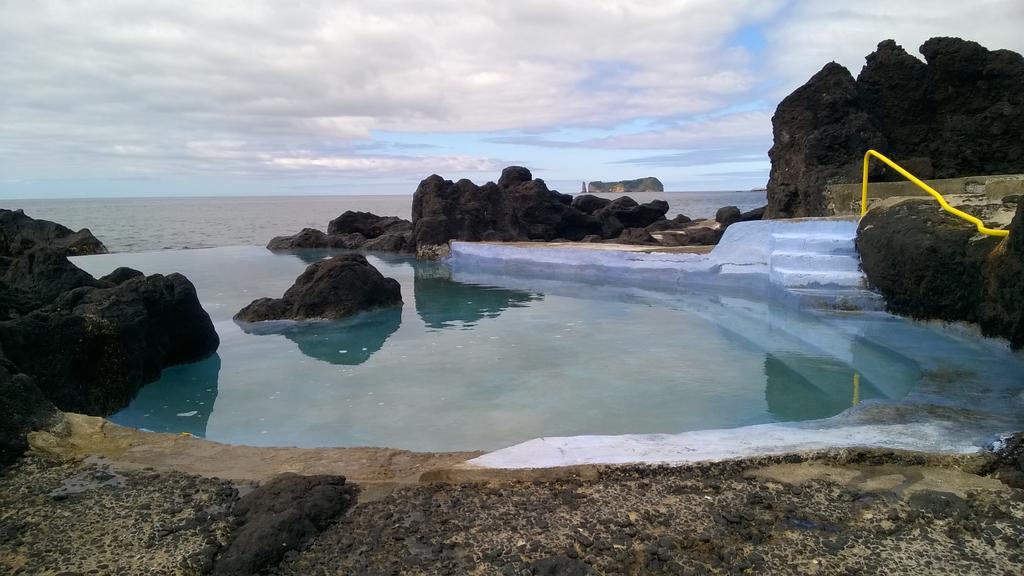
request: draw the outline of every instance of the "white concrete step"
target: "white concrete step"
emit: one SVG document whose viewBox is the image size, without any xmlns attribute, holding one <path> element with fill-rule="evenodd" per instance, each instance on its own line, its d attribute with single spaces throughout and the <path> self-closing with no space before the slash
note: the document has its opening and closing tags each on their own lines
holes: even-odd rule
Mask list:
<svg viewBox="0 0 1024 576">
<path fill-rule="evenodd" d="M 843 254 L 852 255 L 856 253 L 854 238 L 846 235 L 818 235 L 796 234 L 773 234 L 773 249 L 778 252 L 812 252 L 824 254 Z"/>
<path fill-rule="evenodd" d="M 860 287 L 863 283 L 863 274 L 859 271 L 811 271 L 799 269 L 773 268 L 770 273 L 772 282 L 787 288 L 821 286 Z"/>
<path fill-rule="evenodd" d="M 804 252 L 790 252 L 777 250 L 770 255 L 770 267 L 774 269 L 778 268 L 796 270 L 804 270 L 810 272 L 857 272 L 860 268 L 860 259 L 853 255 L 828 253 Z"/>
</svg>

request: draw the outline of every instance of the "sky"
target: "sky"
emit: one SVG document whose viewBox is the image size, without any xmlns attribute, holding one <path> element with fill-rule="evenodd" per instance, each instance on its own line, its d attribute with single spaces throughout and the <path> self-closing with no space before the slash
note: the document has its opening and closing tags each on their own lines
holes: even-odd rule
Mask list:
<svg viewBox="0 0 1024 576">
<path fill-rule="evenodd" d="M 741 190 L 765 186 L 770 166 L 771 116 L 779 101 L 831 60 L 857 73 L 878 42 L 891 37 L 913 54 L 929 36 L 957 36 L 1024 53 L 1024 2 L 1018 0 L 943 1 L 623 0 L 389 0 L 356 1 L 0 0 L 0 198 L 251 195 L 408 194 L 430 173 L 451 179 L 496 180 L 504 165 L 523 165 L 562 192 L 578 192 L 582 181 L 659 177 L 669 190 Z"/>
</svg>

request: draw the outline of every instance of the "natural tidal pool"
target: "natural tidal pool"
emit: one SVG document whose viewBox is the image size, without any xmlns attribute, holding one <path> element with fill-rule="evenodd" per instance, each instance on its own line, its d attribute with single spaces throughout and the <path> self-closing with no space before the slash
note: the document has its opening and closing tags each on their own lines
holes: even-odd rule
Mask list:
<svg viewBox="0 0 1024 576">
<path fill-rule="evenodd" d="M 277 322 L 238 326 L 231 316 L 256 297 L 279 297 L 308 264 L 328 255 L 323 250 L 279 255 L 254 246 L 212 249 L 116 254 L 75 258 L 77 265 L 98 276 L 125 265 L 150 273 L 182 272 L 194 282 L 222 340 L 218 354 L 202 362 L 165 369 L 159 381 L 144 387 L 130 405 L 110 419 L 119 424 L 162 432 L 187 432 L 221 442 L 273 446 L 379 446 L 432 451 L 499 448 L 537 437 L 594 434 L 673 433 L 778 422 L 812 421 L 853 414 L 863 419 L 922 418 L 941 410 L 961 415 L 984 409 L 987 428 L 1020 425 L 1024 367 L 1019 357 L 996 343 L 875 313 L 848 313 L 797 309 L 766 298 L 762 289 L 675 286 L 671 290 L 494 271 L 449 269 L 446 265 L 388 256 L 368 258 L 384 274 L 401 282 L 404 306 L 362 314 L 339 322 Z"/>
</svg>

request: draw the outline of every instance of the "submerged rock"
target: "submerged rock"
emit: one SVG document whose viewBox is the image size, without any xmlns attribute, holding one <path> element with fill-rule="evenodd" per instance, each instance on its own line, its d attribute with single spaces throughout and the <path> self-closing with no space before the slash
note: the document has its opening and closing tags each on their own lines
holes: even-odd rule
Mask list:
<svg viewBox="0 0 1024 576">
<path fill-rule="evenodd" d="M 214 561 L 212 573 L 219 576 L 245 576 L 276 567 L 288 552 L 298 549 L 330 525 L 355 504 L 358 492 L 356 487 L 346 483 L 345 477 L 328 475 L 304 476 L 292 473 L 283 473 L 271 479 L 240 499 L 233 510 L 237 526 L 232 540 Z"/>
<path fill-rule="evenodd" d="M 64 255 L 73 256 L 108 253 L 106 248 L 87 228 L 75 232 L 60 224 L 44 220 L 33 219 L 20 210 L 13 210 L 0 209 L 0 256 L 16 256 L 36 248 L 46 248 Z"/>
<path fill-rule="evenodd" d="M 875 147 L 923 179 L 1024 173 L 1024 96 L 1019 88 L 1024 84 L 1024 56 L 1007 50 L 990 51 L 974 42 L 942 37 L 929 39 L 919 48 L 927 63 L 920 62 L 891 40 L 881 42 L 856 79 L 840 64 L 830 63 L 780 103 L 772 120 L 775 143 L 769 153 L 772 167 L 767 189 L 769 218 L 831 215 L 824 187 L 831 183 L 859 182 L 862 157 L 866 150 Z M 872 168 L 872 180 L 901 178 L 877 163 Z"/>
<path fill-rule="evenodd" d="M 398 305 L 402 303 L 400 285 L 396 280 L 385 277 L 360 254 L 345 254 L 312 264 L 301 274 L 281 298 L 262 298 L 254 301 L 237 313 L 234 319 L 245 322 L 288 319 L 296 320 L 317 319 L 339 319 L 362 311 Z"/>
</svg>

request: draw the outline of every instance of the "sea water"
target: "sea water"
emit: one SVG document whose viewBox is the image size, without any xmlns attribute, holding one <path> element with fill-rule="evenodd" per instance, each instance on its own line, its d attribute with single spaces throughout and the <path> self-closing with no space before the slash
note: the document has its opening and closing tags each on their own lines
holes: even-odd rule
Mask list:
<svg viewBox="0 0 1024 576">
<path fill-rule="evenodd" d="M 98 198 L 47 200 L 0 200 L 0 208 L 23 209 L 29 216 L 58 222 L 73 229 L 88 228 L 113 252 L 125 252 L 244 245 L 264 246 L 272 237 L 293 234 L 306 227 L 326 230 L 329 221 L 347 210 L 366 211 L 385 216 L 411 217 L 411 195 L 294 196 L 286 197 L 125 198 L 109 199 Z M 670 204 L 668 218 L 683 213 L 693 218 L 713 217 L 719 206 L 735 205 L 745 211 L 765 204 L 765 192 L 676 192 L 631 194 L 639 203 L 661 198 Z"/>
<path fill-rule="evenodd" d="M 111 420 L 124 425 L 162 432 L 187 432 L 221 442 L 275 446 L 382 446 L 431 451 L 499 448 L 537 437 L 591 434 L 672 433 L 778 422 L 823 421 L 851 414 L 888 423 L 956 414 L 956 429 L 975 435 L 1021 425 L 1023 370 L 1019 356 L 981 339 L 965 338 L 887 315 L 797 309 L 780 305 L 758 291 L 680 285 L 665 291 L 642 285 L 580 282 L 565 278 L 451 269 L 442 264 L 391 256 L 370 256 L 372 265 L 400 282 L 404 305 L 332 322 L 272 322 L 239 326 L 231 317 L 254 298 L 280 296 L 308 264 L 330 255 L 320 250 L 277 255 L 257 246 L 81 257 L 74 262 L 96 276 L 125 265 L 150 273 L 180 271 L 192 280 L 222 340 L 216 355 L 202 362 L 169 368 Z"/>
</svg>

